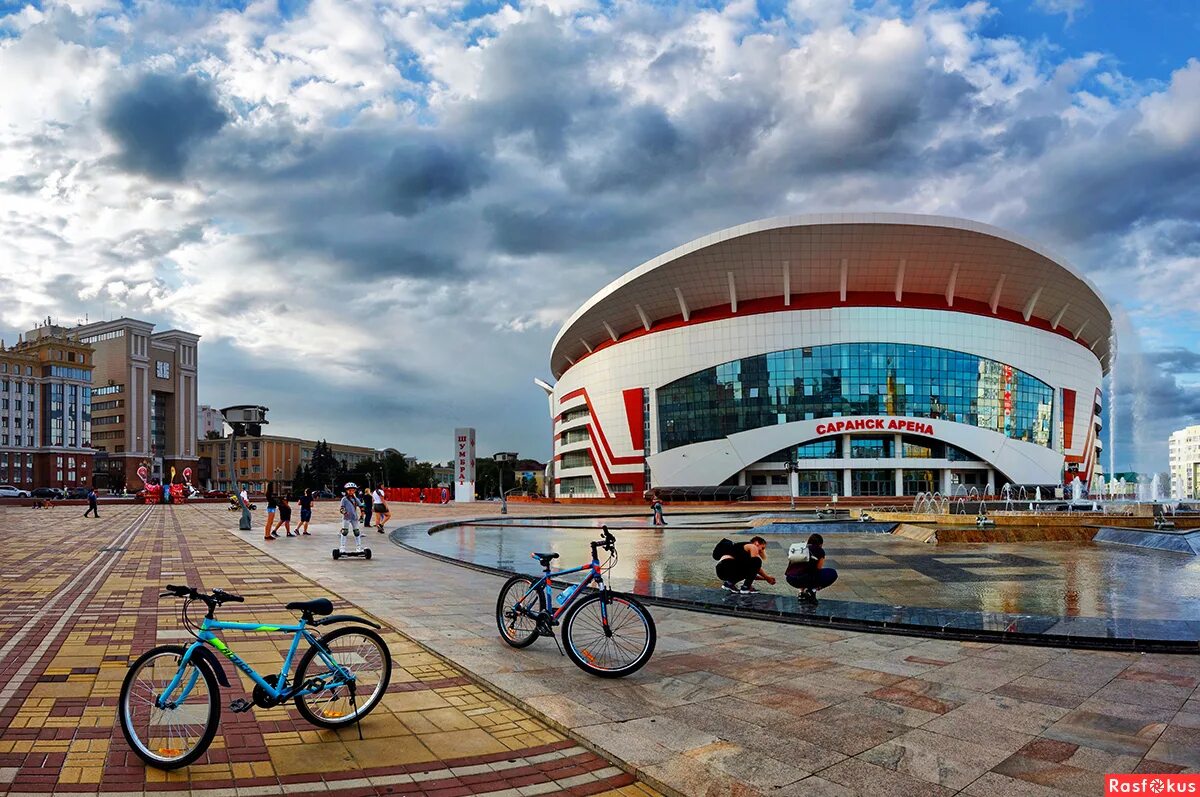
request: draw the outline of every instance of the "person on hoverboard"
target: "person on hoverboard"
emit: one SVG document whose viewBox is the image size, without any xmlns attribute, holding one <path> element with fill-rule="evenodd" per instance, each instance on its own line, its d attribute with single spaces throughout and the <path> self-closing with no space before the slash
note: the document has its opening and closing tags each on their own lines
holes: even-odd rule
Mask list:
<svg viewBox="0 0 1200 797">
<path fill-rule="evenodd" d="M 339 545 L 339 550 L 342 554 L 346 553 L 346 537 L 352 528 L 355 538 L 355 553 L 363 553 L 358 515 L 361 503 L 356 495 L 357 485 L 353 482 L 349 482 L 344 485 L 345 492 L 340 503 L 340 508 L 342 519 L 341 539 Z"/>
</svg>

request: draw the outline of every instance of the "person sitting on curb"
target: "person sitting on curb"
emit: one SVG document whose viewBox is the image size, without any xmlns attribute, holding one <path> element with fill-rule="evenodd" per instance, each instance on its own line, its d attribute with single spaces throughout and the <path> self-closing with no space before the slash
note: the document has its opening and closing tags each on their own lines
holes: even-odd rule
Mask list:
<svg viewBox="0 0 1200 797">
<path fill-rule="evenodd" d="M 816 592 L 833 584 L 839 578 L 836 569 L 824 567 L 826 554 L 823 548 L 823 538 L 821 534 L 815 533 L 809 536 L 807 544 L 807 559 L 792 561 L 793 557 L 789 551 L 789 564 L 785 573 L 785 578 L 788 584 L 800 590 L 798 598 L 802 603 L 817 604 Z"/>
<path fill-rule="evenodd" d="M 727 539 L 722 539 L 713 551 L 714 558 L 718 560 L 716 566 L 716 576 L 722 580 L 722 588 L 727 591 L 740 594 L 755 594 L 759 591 L 753 585 L 754 579 L 761 579 L 772 585 L 776 584 L 776 579 L 765 572 L 763 567 L 766 557 L 766 540 L 760 536 L 755 536 L 747 543 L 735 543 Z M 742 585 L 738 587 L 738 581 L 744 581 Z"/>
</svg>

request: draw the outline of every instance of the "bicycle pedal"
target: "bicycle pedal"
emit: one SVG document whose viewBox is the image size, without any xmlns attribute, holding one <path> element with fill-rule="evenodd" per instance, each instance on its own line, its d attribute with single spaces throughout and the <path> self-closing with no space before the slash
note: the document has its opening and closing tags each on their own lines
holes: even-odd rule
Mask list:
<svg viewBox="0 0 1200 797">
<path fill-rule="evenodd" d="M 233 701 L 229 704 L 229 709 L 235 713 L 243 713 L 248 711 L 253 708 L 254 704 L 253 703 L 242 698 L 240 698 Z"/>
</svg>

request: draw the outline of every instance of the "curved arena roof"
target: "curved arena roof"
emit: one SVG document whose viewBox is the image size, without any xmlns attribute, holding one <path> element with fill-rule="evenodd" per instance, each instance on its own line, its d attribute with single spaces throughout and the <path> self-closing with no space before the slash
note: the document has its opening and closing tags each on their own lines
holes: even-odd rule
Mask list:
<svg viewBox="0 0 1200 797">
<path fill-rule="evenodd" d="M 744 313 L 845 306 L 922 307 L 990 315 L 1051 330 L 1071 337 L 1094 352 L 1106 374 L 1110 363 L 1111 312 L 1093 284 L 1076 269 L 1032 242 L 990 225 L 950 217 L 887 213 L 840 213 L 798 215 L 755 221 L 710 234 L 665 253 L 633 269 L 594 295 L 565 322 L 551 348 L 551 370 L 556 378 L 593 351 L 633 335 L 652 334 L 656 329 Z M 722 307 L 723 315 L 707 312 Z"/>
</svg>

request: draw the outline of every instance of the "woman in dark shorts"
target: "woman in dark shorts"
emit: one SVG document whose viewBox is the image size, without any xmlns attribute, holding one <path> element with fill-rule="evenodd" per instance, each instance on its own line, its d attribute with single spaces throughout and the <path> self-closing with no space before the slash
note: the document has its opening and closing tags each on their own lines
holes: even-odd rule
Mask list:
<svg viewBox="0 0 1200 797">
<path fill-rule="evenodd" d="M 808 538 L 809 562 L 790 562 L 784 576 L 789 585 L 800 590 L 798 597 L 801 602 L 817 604 L 816 591 L 832 585 L 838 578 L 836 569 L 824 567 L 826 554 L 824 552 L 822 535 L 815 533 Z"/>
<path fill-rule="evenodd" d="M 277 524 L 276 529 L 281 526 L 285 529 L 287 537 L 293 537 L 298 536 L 291 531 L 290 524 L 291 517 L 290 496 L 285 493 L 278 500 L 278 510 L 279 520 Z"/>
<path fill-rule="evenodd" d="M 313 499 L 311 493 L 311 489 L 306 488 L 302 496 L 299 497 L 298 502 L 300 506 L 300 521 L 297 527 L 297 532 L 306 535 L 310 535 L 309 526 L 312 514 L 312 507 Z"/>
</svg>

